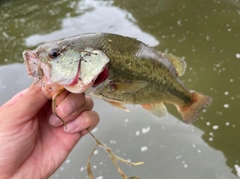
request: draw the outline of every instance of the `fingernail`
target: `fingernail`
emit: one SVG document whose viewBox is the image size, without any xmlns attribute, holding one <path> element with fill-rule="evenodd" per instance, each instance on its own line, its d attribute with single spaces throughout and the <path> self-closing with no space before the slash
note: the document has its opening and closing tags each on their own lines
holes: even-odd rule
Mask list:
<svg viewBox="0 0 240 179">
<path fill-rule="evenodd" d="M 75 121 L 70 121 L 72 122 L 67 123 L 66 127 L 64 127 L 64 130 L 69 133 L 73 133 L 76 132 L 77 128 L 77 125 Z"/>
<path fill-rule="evenodd" d="M 52 114 L 49 119 L 49 123 L 54 126 L 59 126 L 63 123 L 61 121 L 56 115 Z"/>
<path fill-rule="evenodd" d="M 74 112 L 75 108 L 76 105 L 74 101 L 70 100 L 67 101 L 63 104 L 59 106 L 60 110 L 65 116 L 66 117 L 70 116 L 70 115 Z"/>
</svg>

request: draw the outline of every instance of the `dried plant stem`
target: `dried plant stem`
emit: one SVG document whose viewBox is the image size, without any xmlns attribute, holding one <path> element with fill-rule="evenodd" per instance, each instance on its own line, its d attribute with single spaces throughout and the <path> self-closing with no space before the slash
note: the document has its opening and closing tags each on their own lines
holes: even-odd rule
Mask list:
<svg viewBox="0 0 240 179">
<path fill-rule="evenodd" d="M 57 114 L 56 107 L 57 109 L 56 101 L 57 97 L 58 97 L 66 90 L 64 88 L 62 89 L 56 94 L 52 97 L 52 110 L 53 114 L 55 114 L 61 121 L 63 123 L 65 128 L 68 128 L 66 126 L 66 122 Z"/>
<path fill-rule="evenodd" d="M 90 155 L 88 159 L 87 165 L 87 169 L 88 175 L 90 179 L 94 179 L 93 176 L 90 163 L 90 159 L 92 156 L 94 152 L 98 146 L 98 145 L 97 143 Z"/>
<path fill-rule="evenodd" d="M 144 164 L 144 162 L 133 163 L 117 156 L 112 153 L 111 149 L 98 140 L 90 131 L 88 131 L 91 136 L 95 139 L 96 143 L 96 145 L 93 150 L 88 159 L 87 165 L 87 169 L 88 175 L 90 179 L 94 179 L 93 174 L 91 169 L 90 160 L 90 159 L 92 156 L 97 147 L 100 146 L 104 148 L 110 155 L 112 161 L 116 167 L 118 171 L 122 177 L 124 179 L 139 179 L 139 178 L 135 176 L 133 177 L 127 177 L 124 173 L 120 168 L 118 164 L 117 165 L 117 160 L 118 160 L 124 163 L 132 166 L 136 166 Z"/>
<path fill-rule="evenodd" d="M 110 155 L 112 161 L 116 167 L 118 171 L 123 178 L 124 179 L 139 179 L 139 177 L 135 176 L 131 177 L 127 177 L 124 173 L 120 168 L 117 163 L 117 159 L 118 160 L 122 162 L 131 166 L 136 166 L 144 164 L 144 162 L 141 162 L 133 163 L 117 156 L 112 153 L 111 149 L 102 143 L 87 129 L 89 134 L 95 139 L 96 143 L 96 145 L 92 151 L 89 157 L 88 156 L 87 167 L 87 172 L 90 179 L 94 179 L 93 174 L 91 169 L 90 160 L 94 152 L 97 148 L 99 146 L 103 147 Z M 53 96 L 52 101 L 52 108 L 53 114 L 55 114 L 63 123 L 66 128 L 66 122 L 59 116 L 58 115 L 56 109 L 57 108 L 56 101 L 57 97 L 59 97 L 64 91 L 64 89 L 61 89 L 58 93 Z"/>
</svg>

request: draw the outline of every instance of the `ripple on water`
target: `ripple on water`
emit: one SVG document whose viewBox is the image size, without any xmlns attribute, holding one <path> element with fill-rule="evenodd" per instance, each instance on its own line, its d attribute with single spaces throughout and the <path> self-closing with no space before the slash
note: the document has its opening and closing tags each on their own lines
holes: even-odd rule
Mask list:
<svg viewBox="0 0 240 179">
<path fill-rule="evenodd" d="M 149 133 L 148 132 L 152 129 L 148 126 L 147 128 L 143 128 L 142 131 L 143 134 Z"/>
<path fill-rule="evenodd" d="M 100 176 L 95 179 L 103 179 L 105 177 L 102 176 Z"/>
<path fill-rule="evenodd" d="M 236 58 L 240 58 L 240 53 L 236 53 Z"/>
<path fill-rule="evenodd" d="M 212 128 L 215 130 L 219 129 L 219 126 L 218 125 L 214 125 Z"/>
<path fill-rule="evenodd" d="M 231 106 L 228 104 L 224 104 L 224 106 L 223 104 L 224 108 L 229 108 Z"/>
<path fill-rule="evenodd" d="M 237 164 L 234 166 L 238 177 L 240 177 L 240 166 Z"/>
<path fill-rule="evenodd" d="M 136 131 L 135 135 L 138 136 L 140 135 L 140 132 L 138 131 Z"/>
<path fill-rule="evenodd" d="M 148 150 L 148 147 L 146 146 L 142 146 L 141 148 L 141 152 L 144 152 Z"/>
</svg>

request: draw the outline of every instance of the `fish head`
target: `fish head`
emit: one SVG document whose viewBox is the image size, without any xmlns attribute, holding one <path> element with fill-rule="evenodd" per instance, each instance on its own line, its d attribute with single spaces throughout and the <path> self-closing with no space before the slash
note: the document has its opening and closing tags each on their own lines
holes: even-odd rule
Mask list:
<svg viewBox="0 0 240 179">
<path fill-rule="evenodd" d="M 50 42 L 52 43 L 47 43 L 40 46 L 34 50 L 26 50 L 23 52 L 23 56 L 27 69 L 29 75 L 34 77 L 36 81 L 37 80 L 42 79 L 44 85 L 48 84 L 48 86 L 54 86 L 58 85 L 63 87 L 70 92 L 75 93 L 81 93 L 87 91 L 90 87 L 95 85 L 101 81 L 105 80 L 107 77 L 107 69 L 106 64 L 110 61 L 106 55 L 100 50 L 94 49 L 87 47 L 83 49 L 79 49 L 73 46 L 65 44 L 58 44 L 58 42 Z M 102 75 L 99 74 L 104 74 L 104 78 Z"/>
<path fill-rule="evenodd" d="M 60 85 L 70 85 L 74 84 L 77 79 L 78 71 L 79 73 L 80 61 L 79 52 L 76 50 L 72 49 L 66 50 L 66 46 L 62 46 L 55 43 L 47 43 L 40 46 L 34 50 L 28 50 L 23 52 L 23 57 L 25 62 L 27 66 L 28 74 L 36 78 L 43 76 L 45 80 L 52 83 L 56 83 Z"/>
</svg>

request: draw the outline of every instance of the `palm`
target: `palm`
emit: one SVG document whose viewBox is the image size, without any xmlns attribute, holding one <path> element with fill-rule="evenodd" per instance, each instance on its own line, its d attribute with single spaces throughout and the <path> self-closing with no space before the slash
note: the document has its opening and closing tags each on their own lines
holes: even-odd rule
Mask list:
<svg viewBox="0 0 240 179">
<path fill-rule="evenodd" d="M 29 120 L 28 124 L 23 124 L 27 126 L 32 126 L 30 129 L 30 127 L 21 134 L 21 141 L 18 141 L 19 145 L 14 148 L 19 151 L 23 150 L 25 148 L 24 152 L 21 156 L 25 155 L 26 156 L 24 161 L 15 173 L 15 177 L 16 176 L 22 175 L 27 172 L 29 176 L 29 171 L 34 171 L 34 177 L 38 176 L 39 178 L 43 178 L 52 174 L 61 164 L 65 159 L 73 147 L 81 137 L 79 133 L 72 134 L 68 134 L 64 131 L 62 126 L 60 127 L 54 127 L 49 124 L 48 119 L 52 113 L 50 105 L 51 105 L 49 101 L 45 105 L 34 118 L 33 120 Z M 20 153 L 14 153 L 19 154 Z"/>
</svg>

